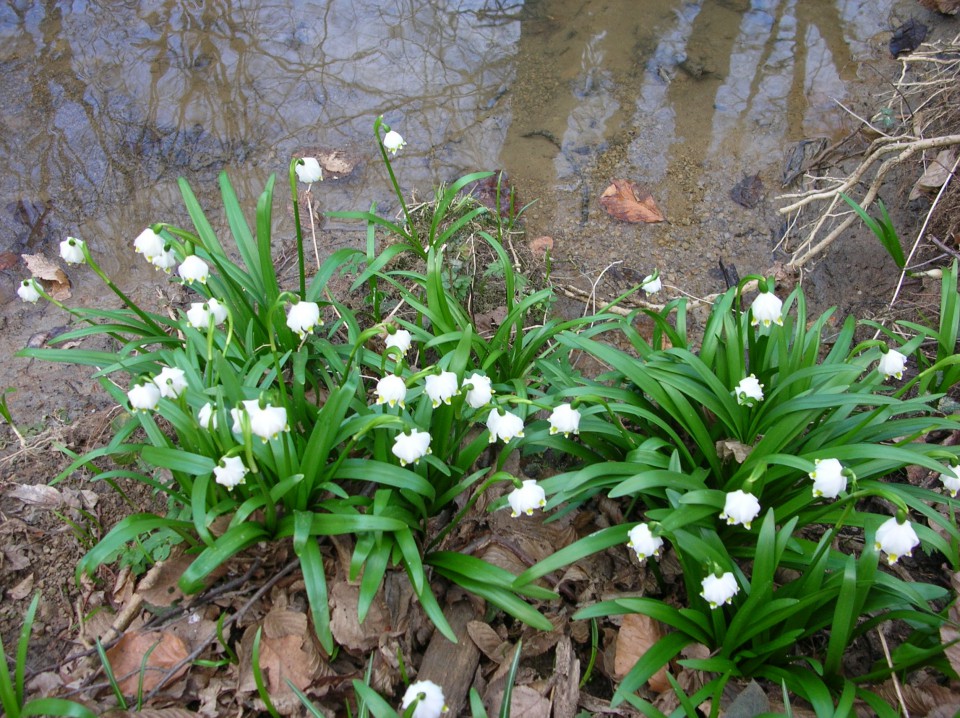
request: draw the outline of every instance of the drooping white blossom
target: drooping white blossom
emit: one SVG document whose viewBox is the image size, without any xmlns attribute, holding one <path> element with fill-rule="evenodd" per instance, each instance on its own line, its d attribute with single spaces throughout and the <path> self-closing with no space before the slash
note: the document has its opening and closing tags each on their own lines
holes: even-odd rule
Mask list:
<svg viewBox="0 0 960 718">
<path fill-rule="evenodd" d="M 400 461 L 401 466 L 418 463 L 419 459 L 431 453 L 430 447 L 431 437 L 428 432 L 422 432 L 416 429 L 412 429 L 409 434 L 401 433 L 395 437 L 392 452 Z"/>
<path fill-rule="evenodd" d="M 134 244 L 135 252 L 142 254 L 148 261 L 152 261 L 154 257 L 164 253 L 165 249 L 165 241 L 153 229 L 148 227 L 134 240 Z"/>
<path fill-rule="evenodd" d="M 465 400 L 470 407 L 475 409 L 480 408 L 490 403 L 494 392 L 492 388 L 492 381 L 490 378 L 474 372 L 470 377 L 464 378 L 462 388 L 471 387 L 466 391 Z"/>
<path fill-rule="evenodd" d="M 196 255 L 188 255 L 179 266 L 177 271 L 182 280 L 188 284 L 196 281 L 202 284 L 206 284 L 210 273 L 209 267 L 205 261 Z"/>
<path fill-rule="evenodd" d="M 650 557 L 657 557 L 662 549 L 664 543 L 662 538 L 653 534 L 648 523 L 641 523 L 631 529 L 628 535 L 629 538 L 627 546 L 634 550 L 637 555 L 638 559 L 642 561 Z"/>
<path fill-rule="evenodd" d="M 161 371 L 153 380 L 163 398 L 169 398 L 174 399 L 180 396 L 188 386 L 185 373 L 182 369 L 175 367 L 165 367 Z"/>
<path fill-rule="evenodd" d="M 726 494 L 724 509 L 720 515 L 720 519 L 725 519 L 728 525 L 743 525 L 746 529 L 750 529 L 753 520 L 759 515 L 761 508 L 758 499 L 753 495 L 742 490 L 737 490 Z"/>
<path fill-rule="evenodd" d="M 218 426 L 218 421 L 216 407 L 210 402 L 206 402 L 197 413 L 197 421 L 199 426 L 204 429 L 211 431 L 216 430 Z"/>
<path fill-rule="evenodd" d="M 490 443 L 494 443 L 497 439 L 501 439 L 506 443 L 516 437 L 523 437 L 523 420 L 518 416 L 509 412 L 505 412 L 501 415 L 499 409 L 492 409 L 487 420 L 486 425 L 490 433 Z"/>
<path fill-rule="evenodd" d="M 72 237 L 68 237 L 60 243 L 60 252 L 61 258 L 69 264 L 80 264 L 85 262 L 85 257 L 83 252 L 84 244 L 82 240 Z"/>
<path fill-rule="evenodd" d="M 548 420 L 550 425 L 549 432 L 551 435 L 561 433 L 567 438 L 571 433 L 579 435 L 579 426 L 581 415 L 579 411 L 573 408 L 571 404 L 564 403 L 554 408 Z"/>
<path fill-rule="evenodd" d="M 401 705 L 401 711 L 406 711 L 416 700 L 416 706 L 410 718 L 438 718 L 449 710 L 441 687 L 429 680 L 422 680 L 411 684 L 404 694 Z"/>
<path fill-rule="evenodd" d="M 318 160 L 314 157 L 305 157 L 294 167 L 299 180 L 306 184 L 311 184 L 318 181 L 322 181 L 323 178 L 322 169 Z"/>
<path fill-rule="evenodd" d="M 810 478 L 814 480 L 813 491 L 813 496 L 834 499 L 847 488 L 847 478 L 843 473 L 843 466 L 836 458 L 816 459 L 814 471 L 809 473 Z"/>
<path fill-rule="evenodd" d="M 377 396 L 376 404 L 388 404 L 391 408 L 398 405 L 403 408 L 407 390 L 406 385 L 402 377 L 391 374 L 380 379 L 377 384 L 375 392 Z"/>
<path fill-rule="evenodd" d="M 151 264 L 162 270 L 166 273 L 170 272 L 177 262 L 175 253 L 171 250 L 166 250 L 154 256 L 150 260 Z"/>
<path fill-rule="evenodd" d="M 902 556 L 910 556 L 913 549 L 921 543 L 916 533 L 909 521 L 898 522 L 896 517 L 891 517 L 882 524 L 877 530 L 875 540 L 875 548 L 887 554 L 888 564 L 893 565 Z"/>
<path fill-rule="evenodd" d="M 641 282 L 640 287 L 648 296 L 658 292 L 662 289 L 662 282 L 658 271 L 653 274 L 646 276 Z"/>
<path fill-rule="evenodd" d="M 410 347 L 412 342 L 412 335 L 407 329 L 397 329 L 392 333 L 388 333 L 385 340 L 385 347 L 388 349 L 392 347 L 399 349 L 402 355 L 406 354 Z"/>
<path fill-rule="evenodd" d="M 940 478 L 946 490 L 950 493 L 951 497 L 956 497 L 960 488 L 960 467 L 948 466 L 946 470 L 940 474 Z"/>
<path fill-rule="evenodd" d="M 882 354 L 878 364 L 878 370 L 884 379 L 892 377 L 901 380 L 907 361 L 907 357 L 903 354 L 896 350 L 890 349 L 886 353 Z"/>
<path fill-rule="evenodd" d="M 767 291 L 759 293 L 752 303 L 751 308 L 752 317 L 751 324 L 754 326 L 761 325 L 765 328 L 769 328 L 772 323 L 783 326 L 782 309 L 783 302 L 772 292 Z"/>
<path fill-rule="evenodd" d="M 244 464 L 241 457 L 225 457 L 221 458 L 219 463 L 214 469 L 215 481 L 229 489 L 233 489 L 237 486 L 245 483 L 245 477 L 249 470 Z"/>
<path fill-rule="evenodd" d="M 739 382 L 733 393 L 736 396 L 738 404 L 742 405 L 753 406 L 764 398 L 763 390 L 763 386 L 752 373 Z"/>
<path fill-rule="evenodd" d="M 448 371 L 444 371 L 439 374 L 432 374 L 425 377 L 425 392 L 430 399 L 434 408 L 438 407 L 441 403 L 445 404 L 449 404 L 452 397 L 459 393 L 458 379 L 455 373 Z"/>
<path fill-rule="evenodd" d="M 539 486 L 535 480 L 530 479 L 522 481 L 522 487 L 514 489 L 507 497 L 508 502 L 512 510 L 511 517 L 518 517 L 522 512 L 529 516 L 533 514 L 534 509 L 539 509 L 546 505 L 545 490 Z"/>
<path fill-rule="evenodd" d="M 234 422 L 232 428 L 233 433 L 242 434 L 242 416 L 245 411 L 249 419 L 251 433 L 259 437 L 265 442 L 276 437 L 282 432 L 290 430 L 287 421 L 287 410 L 283 407 L 275 407 L 268 403 L 262 409 L 259 400 L 254 399 L 242 401 L 243 410 L 235 408 L 231 410 L 231 416 Z"/>
<path fill-rule="evenodd" d="M 134 386 L 127 393 L 128 399 L 133 410 L 146 412 L 155 410 L 158 406 L 161 395 L 160 390 L 156 384 L 151 382 Z"/>
<path fill-rule="evenodd" d="M 739 587 L 732 572 L 725 572 L 719 577 L 712 573 L 708 574 L 702 581 L 702 590 L 700 595 L 707 601 L 711 609 L 715 609 L 721 605 L 730 603 L 735 595 L 739 592 Z"/>
<path fill-rule="evenodd" d="M 306 334 L 311 332 L 315 326 L 322 323 L 320 320 L 320 309 L 318 304 L 314 302 L 301 301 L 291 305 L 290 306 L 287 313 L 286 325 L 302 339 L 304 338 Z"/>
<path fill-rule="evenodd" d="M 397 131 L 391 130 L 386 133 L 383 139 L 383 147 L 394 155 L 403 147 L 407 144 L 401 135 Z"/>
<path fill-rule="evenodd" d="M 211 298 L 204 302 L 193 302 L 186 313 L 187 319 L 190 325 L 199 330 L 206 330 L 209 326 L 212 317 L 214 326 L 219 326 L 225 319 L 227 315 L 227 310 L 216 298 Z"/>
<path fill-rule="evenodd" d="M 17 293 L 21 300 L 28 303 L 35 303 L 40 299 L 41 295 L 37 287 L 36 281 L 29 277 L 28 279 L 22 280 L 17 290 Z"/>
</svg>

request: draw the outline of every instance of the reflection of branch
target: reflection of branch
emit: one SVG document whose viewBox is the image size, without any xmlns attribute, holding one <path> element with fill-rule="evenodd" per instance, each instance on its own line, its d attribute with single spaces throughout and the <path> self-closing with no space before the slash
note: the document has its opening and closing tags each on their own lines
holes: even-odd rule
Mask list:
<svg viewBox="0 0 960 718">
<path fill-rule="evenodd" d="M 852 213 L 841 223 L 814 245 L 820 231 L 840 199 L 839 195 L 852 189 L 875 163 L 888 154 L 899 153 L 883 160 L 860 203 L 860 207 L 866 210 L 876 198 L 885 177 L 891 170 L 917 153 L 930 149 L 937 149 L 960 144 L 960 136 L 956 134 L 926 139 L 906 138 L 880 138 L 871 145 L 872 151 L 845 180 L 834 180 L 834 186 L 827 190 L 817 190 L 786 196 L 798 198 L 795 202 L 780 209 L 780 214 L 788 214 L 815 202 L 827 200 L 829 205 L 803 242 L 794 253 L 788 265 L 798 269 L 825 249 L 857 220 L 857 215 Z"/>
</svg>

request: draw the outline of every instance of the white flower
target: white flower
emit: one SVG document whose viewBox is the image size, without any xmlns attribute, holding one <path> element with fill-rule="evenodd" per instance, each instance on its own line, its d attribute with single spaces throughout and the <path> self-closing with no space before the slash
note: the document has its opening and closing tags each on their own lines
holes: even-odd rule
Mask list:
<svg viewBox="0 0 960 718">
<path fill-rule="evenodd" d="M 404 380 L 399 376 L 391 374 L 384 377 L 378 381 L 376 388 L 377 399 L 376 404 L 380 404 L 387 403 L 391 408 L 398 404 L 403 408 L 407 389 Z"/>
<path fill-rule="evenodd" d="M 960 468 L 951 466 L 949 466 L 946 471 L 941 473 L 940 477 L 945 489 L 950 493 L 951 497 L 956 497 L 958 492 L 960 489 Z"/>
<path fill-rule="evenodd" d="M 405 355 L 411 346 L 412 338 L 411 334 L 408 330 L 402 329 L 398 329 L 393 333 L 388 333 L 385 341 L 385 345 L 387 349 L 394 347 L 400 350 L 401 354 Z"/>
<path fill-rule="evenodd" d="M 187 387 L 185 372 L 181 369 L 174 367 L 166 367 L 152 380 L 158 388 L 161 396 L 165 398 L 170 398 L 174 399 L 180 396 Z"/>
<path fill-rule="evenodd" d="M 215 299 L 211 298 L 205 302 L 199 302 L 191 303 L 191 307 L 186 313 L 187 319 L 190 325 L 199 330 L 205 330 L 209 327 L 211 316 L 213 319 L 214 326 L 219 326 L 225 319 L 228 311 Z"/>
<path fill-rule="evenodd" d="M 268 403 L 264 408 L 260 407 L 259 400 L 254 399 L 242 401 L 243 409 L 249 418 L 251 432 L 265 441 L 274 438 L 281 432 L 290 430 L 287 421 L 287 410 L 282 407 L 274 407 Z M 231 409 L 231 416 L 234 422 L 232 428 L 233 433 L 242 434 L 242 414 L 241 409 Z"/>
<path fill-rule="evenodd" d="M 62 259 L 70 264 L 80 264 L 85 262 L 85 257 L 83 251 L 84 244 L 82 240 L 72 237 L 68 237 L 60 243 L 60 254 Z"/>
<path fill-rule="evenodd" d="M 450 399 L 454 396 L 459 393 L 459 389 L 457 377 L 455 373 L 448 371 L 443 371 L 439 375 L 435 374 L 429 375 L 425 378 L 425 392 L 430 399 L 434 408 L 438 407 L 441 403 L 450 404 Z"/>
<path fill-rule="evenodd" d="M 641 282 L 640 287 L 647 295 L 651 295 L 662 290 L 662 284 L 658 271 L 653 274 L 646 276 Z"/>
<path fill-rule="evenodd" d="M 295 170 L 299 180 L 304 183 L 309 184 L 323 180 L 322 169 L 317 159 L 313 157 L 304 157 L 295 165 Z"/>
<path fill-rule="evenodd" d="M 631 529 L 628 535 L 629 539 L 627 545 L 636 552 L 638 559 L 642 561 L 649 557 L 658 557 L 664 543 L 661 537 L 653 535 L 648 524 L 641 523 Z"/>
<path fill-rule="evenodd" d="M 878 366 L 878 370 L 885 379 L 892 376 L 899 380 L 902 376 L 906 363 L 907 357 L 898 351 L 891 349 L 881 356 Z"/>
<path fill-rule="evenodd" d="M 38 290 L 37 285 L 34 279 L 30 278 L 22 281 L 18 287 L 17 293 L 24 302 L 35 303 L 39 300 L 41 296 Z"/>
<path fill-rule="evenodd" d="M 711 609 L 714 609 L 723 604 L 729 604 L 734 596 L 739 592 L 739 587 L 732 572 L 725 572 L 719 577 L 712 573 L 706 576 L 702 581 L 702 590 L 700 595 L 709 603 Z"/>
<path fill-rule="evenodd" d="M 813 496 L 834 499 L 847 488 L 847 478 L 843 473 L 843 466 L 837 459 L 831 458 L 822 460 L 816 458 L 814 471 L 809 473 L 809 477 L 814 480 Z"/>
<path fill-rule="evenodd" d="M 207 430 L 216 430 L 218 425 L 218 420 L 215 406 L 211 402 L 206 402 L 197 413 L 197 420 L 200 427 Z"/>
<path fill-rule="evenodd" d="M 892 565 L 902 556 L 910 556 L 914 548 L 920 543 L 916 533 L 909 521 L 899 523 L 895 517 L 891 517 L 878 528 L 876 533 L 875 546 L 877 550 L 881 550 L 887 554 L 888 565 Z"/>
<path fill-rule="evenodd" d="M 511 517 L 517 517 L 522 513 L 532 516 L 534 509 L 542 508 L 546 505 L 545 490 L 537 484 L 535 480 L 530 479 L 522 481 L 522 487 L 514 489 L 507 497 L 508 502 L 512 510 Z"/>
<path fill-rule="evenodd" d="M 757 402 L 763 400 L 764 395 L 762 390 L 763 386 L 753 374 L 741 380 L 733 392 L 737 399 L 738 404 L 743 405 L 752 406 Z"/>
<path fill-rule="evenodd" d="M 180 277 L 188 284 L 197 281 L 205 285 L 210 274 L 209 267 L 205 261 L 196 255 L 188 255 L 180 265 L 177 270 Z"/>
<path fill-rule="evenodd" d="M 165 250 L 165 241 L 151 228 L 146 228 L 134 241 L 135 252 L 142 254 L 148 261 L 152 261 L 154 257 L 163 254 Z"/>
<path fill-rule="evenodd" d="M 754 327 L 761 323 L 764 328 L 769 327 L 772 322 L 782 327 L 783 321 L 781 314 L 782 310 L 782 301 L 772 292 L 768 291 L 766 292 L 761 292 L 754 300 L 751 306 L 752 318 L 751 323 Z"/>
<path fill-rule="evenodd" d="M 492 383 L 491 379 L 478 373 L 474 373 L 469 377 L 465 378 L 463 382 L 462 388 L 471 387 L 466 391 L 465 400 L 470 407 L 475 409 L 480 408 L 490 403 L 493 394 Z"/>
<path fill-rule="evenodd" d="M 552 435 L 558 433 L 562 433 L 568 437 L 570 433 L 579 434 L 579 425 L 581 416 L 578 410 L 572 408 L 571 404 L 562 404 L 554 408 L 549 418 L 550 427 L 549 432 Z"/>
<path fill-rule="evenodd" d="M 442 688 L 429 680 L 423 680 L 411 684 L 407 689 L 402 700 L 401 711 L 404 711 L 416 701 L 416 707 L 413 712 L 411 718 L 438 718 L 450 709 L 446 706 Z"/>
<path fill-rule="evenodd" d="M 523 437 L 523 420 L 518 416 L 509 412 L 505 412 L 502 416 L 498 409 L 492 409 L 487 420 L 486 425 L 490 433 L 490 443 L 494 443 L 498 438 L 503 440 L 506 443 L 515 437 Z"/>
<path fill-rule="evenodd" d="M 167 273 L 177 264 L 176 256 L 172 250 L 166 250 L 155 256 L 150 260 L 153 265 Z"/>
<path fill-rule="evenodd" d="M 420 458 L 431 453 L 430 447 L 431 437 L 428 432 L 423 432 L 413 429 L 409 434 L 403 433 L 398 434 L 395 438 L 392 452 L 400 461 L 402 467 L 409 463 L 417 463 Z"/>
<path fill-rule="evenodd" d="M 752 521 L 760 512 L 761 508 L 758 499 L 753 495 L 740 490 L 727 493 L 723 511 L 720 515 L 720 519 L 725 519 L 728 525 L 735 525 L 742 524 L 746 529 L 750 529 Z"/>
<path fill-rule="evenodd" d="M 406 143 L 400 134 L 395 131 L 391 130 L 386 133 L 383 139 L 383 145 L 385 149 L 395 155 Z"/>
<path fill-rule="evenodd" d="M 134 411 L 151 411 L 157 408 L 161 395 L 160 390 L 156 384 L 152 383 L 146 383 L 132 387 L 127 393 L 127 396 L 131 406 Z"/>
<path fill-rule="evenodd" d="M 241 457 L 222 457 L 219 463 L 214 469 L 215 481 L 229 489 L 235 488 L 238 485 L 245 483 L 245 477 L 249 470 L 244 464 Z"/>
<path fill-rule="evenodd" d="M 289 328 L 298 334 L 302 340 L 307 333 L 312 331 L 315 326 L 322 323 L 320 320 L 320 309 L 318 304 L 313 302 L 300 301 L 295 304 L 292 304 L 288 310 L 286 323 Z"/>
</svg>

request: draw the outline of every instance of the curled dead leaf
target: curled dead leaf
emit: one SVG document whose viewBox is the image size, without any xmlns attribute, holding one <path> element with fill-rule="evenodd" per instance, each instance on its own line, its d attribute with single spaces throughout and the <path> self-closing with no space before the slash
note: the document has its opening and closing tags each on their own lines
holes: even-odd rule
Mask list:
<svg viewBox="0 0 960 718">
<path fill-rule="evenodd" d="M 139 689 L 141 669 L 143 673 L 142 691 L 149 692 L 157 687 L 168 671 L 188 656 L 187 645 L 177 636 L 168 632 L 135 632 L 124 633 L 118 642 L 107 651 L 107 655 L 122 692 L 126 695 L 135 695 Z M 183 666 L 171 677 L 171 682 L 185 675 L 188 666 Z"/>
<path fill-rule="evenodd" d="M 71 297 L 69 278 L 58 265 L 42 255 L 21 254 L 33 278 L 40 282 L 46 292 L 55 300 L 63 301 Z"/>
<path fill-rule="evenodd" d="M 617 636 L 614 669 L 617 678 L 621 679 L 626 676 L 636 663 L 664 634 L 660 623 L 649 617 L 642 614 L 626 614 Z M 670 689 L 666 668 L 662 666 L 648 681 L 649 689 L 661 693 Z"/>
<path fill-rule="evenodd" d="M 604 191 L 599 200 L 602 207 L 612 216 L 627 222 L 636 223 L 655 223 L 665 221 L 664 217 L 650 193 L 641 189 L 634 183 L 628 180 L 615 179 Z"/>
</svg>

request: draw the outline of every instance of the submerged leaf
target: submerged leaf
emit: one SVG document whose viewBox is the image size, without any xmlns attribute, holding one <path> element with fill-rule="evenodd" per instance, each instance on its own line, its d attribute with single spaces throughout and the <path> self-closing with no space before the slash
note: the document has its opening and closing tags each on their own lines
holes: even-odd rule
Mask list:
<svg viewBox="0 0 960 718">
<path fill-rule="evenodd" d="M 633 223 L 655 223 L 665 221 L 665 217 L 660 211 L 650 193 L 642 190 L 634 183 L 628 180 L 621 180 L 615 179 L 609 187 L 602 194 L 599 201 L 601 205 L 609 214 L 618 219 Z"/>
</svg>

